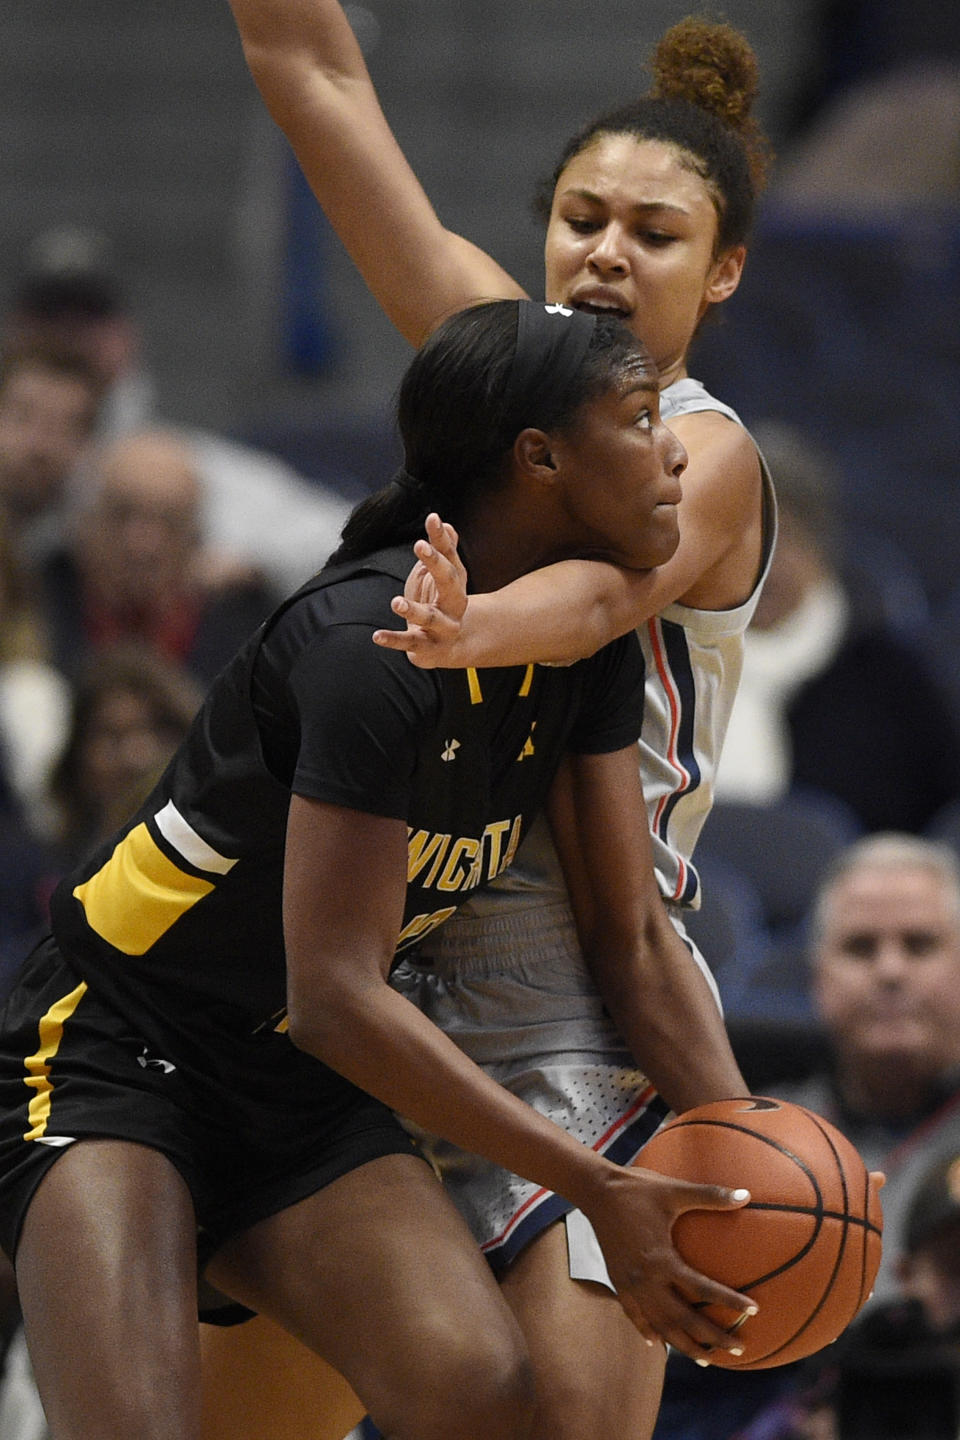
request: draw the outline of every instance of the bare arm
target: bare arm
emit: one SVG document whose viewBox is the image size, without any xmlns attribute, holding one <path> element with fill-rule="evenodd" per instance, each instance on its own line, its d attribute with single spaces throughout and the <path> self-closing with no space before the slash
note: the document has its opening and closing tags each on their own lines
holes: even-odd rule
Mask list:
<svg viewBox="0 0 960 1440">
<path fill-rule="evenodd" d="M 569 757 L 554 785 L 550 809 L 551 824 L 576 914 L 582 947 L 603 999 L 643 1071 L 674 1110 L 681 1111 L 711 1100 L 750 1093 L 730 1046 L 724 1022 L 706 980 L 668 918 L 656 881 L 635 745 L 615 754 Z"/>
<path fill-rule="evenodd" d="M 743 602 L 752 591 L 759 572 L 763 545 L 761 483 L 756 449 L 745 431 L 715 411 L 676 418 L 671 424 L 686 446 L 689 458 L 679 512 L 680 543 L 672 560 L 652 571 L 630 571 L 594 560 L 568 560 L 528 573 L 497 592 L 465 596 L 465 577 L 455 569 L 455 550 L 439 530 L 428 530 L 429 545 L 416 547 L 422 566 L 436 585 L 421 604 L 421 592 L 408 586 L 404 603 L 393 608 L 407 620 L 407 631 L 377 631 L 377 644 L 406 651 L 415 665 L 453 668 L 570 661 L 588 656 L 611 640 L 642 624 L 675 601 L 706 609 L 725 609 Z"/>
<path fill-rule="evenodd" d="M 293 796 L 289 815 L 284 901 L 291 1039 L 379 1099 L 424 1127 L 560 1193 L 584 1210 L 597 1225 L 621 1300 L 637 1327 L 649 1338 L 656 1334 L 692 1354 L 734 1343 L 693 1307 L 706 1299 L 742 1308 L 749 1302 L 687 1269 L 668 1239 L 677 1214 L 690 1207 L 729 1208 L 745 1199 L 717 1186 L 691 1186 L 611 1164 L 498 1085 L 385 981 L 402 918 L 406 868 L 406 827 L 399 822 Z M 357 898 L 357 875 L 363 875 L 363 900 Z"/>
<path fill-rule="evenodd" d="M 386 122 L 357 42 L 338 0 L 230 0 L 248 66 L 271 115 L 287 135 L 312 190 L 377 301 L 400 332 L 418 345 L 444 316 L 478 299 L 521 296 L 524 292 L 489 255 L 443 227 Z"/>
</svg>

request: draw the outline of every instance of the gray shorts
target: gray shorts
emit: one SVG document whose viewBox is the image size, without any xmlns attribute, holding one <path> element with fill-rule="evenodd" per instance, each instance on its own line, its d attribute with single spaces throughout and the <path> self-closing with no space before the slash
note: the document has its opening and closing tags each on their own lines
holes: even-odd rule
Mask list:
<svg viewBox="0 0 960 1440">
<path fill-rule="evenodd" d="M 454 916 L 419 952 L 399 965 L 390 982 L 502 1085 L 581 1140 L 617 1163 L 630 1164 L 668 1116 L 667 1105 L 638 1068 L 606 1011 L 580 952 L 569 907 L 560 902 L 548 905 L 516 905 L 492 916 Z M 572 1275 L 610 1284 L 590 1223 L 561 1197 L 459 1148 L 415 1131 L 495 1271 L 505 1269 L 528 1242 L 556 1219 L 566 1216 Z M 685 934 L 679 916 L 670 916 L 702 969 L 706 966 Z"/>
</svg>

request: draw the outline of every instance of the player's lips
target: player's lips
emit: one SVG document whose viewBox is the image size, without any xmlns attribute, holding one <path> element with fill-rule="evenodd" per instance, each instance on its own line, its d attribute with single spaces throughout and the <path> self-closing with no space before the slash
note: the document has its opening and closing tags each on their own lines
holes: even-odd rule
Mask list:
<svg viewBox="0 0 960 1440">
<path fill-rule="evenodd" d="M 573 308 L 593 315 L 613 315 L 623 320 L 629 320 L 632 310 L 621 293 L 613 288 L 605 287 L 595 287 L 574 292 L 567 303 Z"/>
<path fill-rule="evenodd" d="M 666 484 L 657 505 L 659 507 L 668 507 L 673 508 L 679 505 L 682 499 L 682 486 L 679 480 Z"/>
</svg>

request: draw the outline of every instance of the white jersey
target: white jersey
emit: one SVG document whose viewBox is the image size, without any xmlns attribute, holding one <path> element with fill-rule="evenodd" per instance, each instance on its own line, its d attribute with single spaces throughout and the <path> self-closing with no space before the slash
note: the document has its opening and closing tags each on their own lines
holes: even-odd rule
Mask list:
<svg viewBox="0 0 960 1440">
<path fill-rule="evenodd" d="M 760 575 L 751 594 L 741 605 L 729 610 L 700 610 L 674 603 L 640 627 L 638 633 L 646 664 L 645 712 L 640 747 L 640 768 L 649 814 L 657 879 L 666 902 L 686 908 L 700 908 L 700 880 L 691 860 L 694 849 L 713 802 L 717 767 L 742 668 L 744 633 L 753 615 L 771 559 L 776 529 L 776 512 L 770 475 L 761 459 L 764 490 L 764 549 Z M 533 827 L 510 870 L 458 911 L 459 918 L 502 913 L 504 909 L 564 898 L 566 888 L 545 821 L 541 818 Z M 667 423 L 678 416 L 707 410 L 718 412 L 741 424 L 736 412 L 710 395 L 699 381 L 684 377 L 661 394 L 661 416 Z M 444 929 L 445 948 L 455 946 L 456 916 Z"/>
<path fill-rule="evenodd" d="M 646 665 L 645 712 L 640 746 L 640 766 L 649 813 L 656 874 L 664 899 L 692 909 L 700 908 L 700 880 L 690 858 L 713 803 L 717 768 L 742 669 L 745 632 L 753 616 L 772 556 L 776 530 L 776 510 L 770 477 L 761 456 L 764 492 L 764 546 L 760 577 L 748 599 L 730 610 L 698 610 L 675 602 L 638 630 Z M 685 377 L 667 388 L 661 396 L 661 415 L 666 423 L 680 415 L 707 410 L 719 412 L 740 425 L 739 416 L 729 407 L 712 397 L 699 382 Z"/>
</svg>

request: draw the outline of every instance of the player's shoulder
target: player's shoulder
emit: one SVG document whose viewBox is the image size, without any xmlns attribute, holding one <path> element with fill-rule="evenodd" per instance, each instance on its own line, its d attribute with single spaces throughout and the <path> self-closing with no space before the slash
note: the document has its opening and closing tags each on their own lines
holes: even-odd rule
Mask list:
<svg viewBox="0 0 960 1440">
<path fill-rule="evenodd" d="M 312 619 L 315 626 L 342 623 L 371 624 L 377 626 L 396 622 L 390 609 L 391 598 L 402 592 L 404 582 L 413 562 L 410 546 L 400 545 L 352 560 L 338 563 L 330 563 L 307 581 L 278 608 L 268 625 L 268 630 L 301 625 Z"/>
</svg>

